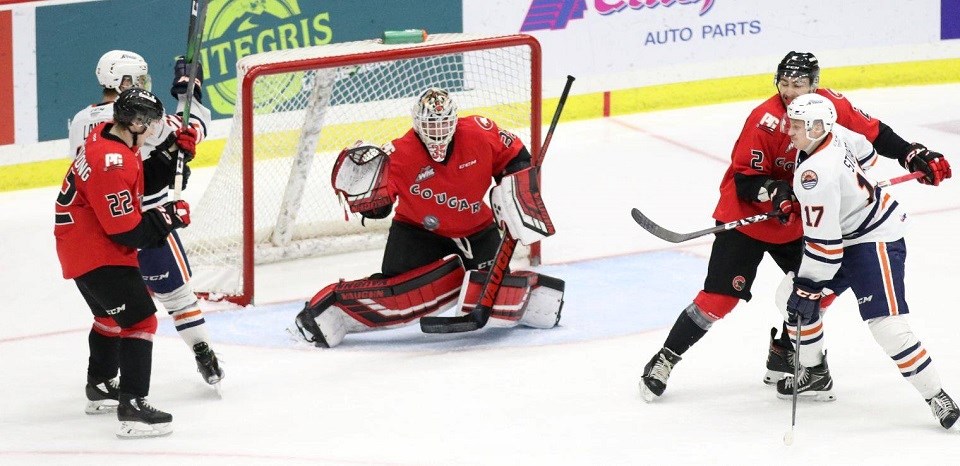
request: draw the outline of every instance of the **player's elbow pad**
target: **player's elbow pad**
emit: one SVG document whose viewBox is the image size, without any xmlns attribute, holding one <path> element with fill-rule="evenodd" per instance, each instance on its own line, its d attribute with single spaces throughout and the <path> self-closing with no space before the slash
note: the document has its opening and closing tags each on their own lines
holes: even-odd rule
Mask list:
<svg viewBox="0 0 960 466">
<path fill-rule="evenodd" d="M 531 165 L 531 156 L 525 146 L 523 146 L 518 153 L 506 166 L 501 176 L 495 177 L 495 183 L 500 184 L 503 176 L 506 176 L 520 171 L 530 167 Z"/>
<path fill-rule="evenodd" d="M 738 198 L 743 201 L 748 202 L 759 202 L 769 199 L 760 199 L 761 190 L 766 182 L 772 179 L 764 175 L 747 175 L 740 173 L 734 173 L 734 181 Z"/>
<path fill-rule="evenodd" d="M 151 248 L 159 246 L 171 231 L 170 225 L 161 218 L 162 213 L 157 209 L 150 209 L 142 214 L 141 220 L 136 227 L 126 232 L 110 235 L 111 240 L 117 243 L 128 247 L 140 249 Z"/>
</svg>

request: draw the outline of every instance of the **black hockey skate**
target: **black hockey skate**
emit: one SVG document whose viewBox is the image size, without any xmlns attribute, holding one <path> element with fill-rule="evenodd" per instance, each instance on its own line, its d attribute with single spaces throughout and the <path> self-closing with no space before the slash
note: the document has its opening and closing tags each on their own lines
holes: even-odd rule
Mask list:
<svg viewBox="0 0 960 466">
<path fill-rule="evenodd" d="M 205 381 L 211 385 L 217 385 L 224 377 L 224 372 L 220 367 L 218 359 L 216 355 L 206 342 L 200 342 L 193 346 L 198 369 Z"/>
<path fill-rule="evenodd" d="M 788 375 L 792 375 L 794 371 L 793 368 L 794 350 L 788 341 L 776 338 L 777 328 L 771 328 L 770 344 L 766 364 L 767 371 L 764 377 L 764 383 L 770 385 L 774 385 Z"/>
<path fill-rule="evenodd" d="M 138 397 L 124 393 L 120 393 L 117 415 L 121 425 L 116 435 L 121 438 L 133 438 L 154 437 L 167 435 L 172 432 L 172 415 L 155 408 L 148 403 L 145 397 Z"/>
<path fill-rule="evenodd" d="M 812 399 L 816 401 L 833 401 L 837 399 L 832 391 L 833 384 L 825 356 L 823 360 L 819 365 L 809 368 L 801 366 L 799 376 L 799 382 L 797 390 L 798 397 Z M 778 397 L 782 399 L 792 399 L 793 391 L 794 377 L 791 375 L 781 380 L 777 384 Z"/>
<path fill-rule="evenodd" d="M 643 377 L 639 385 L 642 397 L 646 402 L 650 402 L 654 399 L 662 395 L 666 387 L 666 384 L 673 367 L 682 359 L 670 349 L 664 347 L 645 365 Z"/>
<path fill-rule="evenodd" d="M 87 383 L 85 388 L 86 396 L 88 400 L 85 410 L 86 414 L 99 414 L 112 413 L 117 411 L 118 401 L 118 378 L 107 379 L 88 376 Z"/>
<path fill-rule="evenodd" d="M 937 418 L 941 426 L 949 430 L 956 422 L 960 415 L 960 411 L 957 405 L 948 394 L 947 395 L 942 389 L 939 393 L 927 401 L 935 418 Z"/>
</svg>

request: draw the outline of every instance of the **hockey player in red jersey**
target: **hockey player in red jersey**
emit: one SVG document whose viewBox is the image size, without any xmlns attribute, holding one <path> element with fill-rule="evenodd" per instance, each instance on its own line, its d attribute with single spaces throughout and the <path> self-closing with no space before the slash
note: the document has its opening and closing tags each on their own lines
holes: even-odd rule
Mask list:
<svg viewBox="0 0 960 466">
<path fill-rule="evenodd" d="M 224 371 L 210 344 L 204 317 L 197 298 L 191 287 L 189 259 L 176 231 L 172 231 L 165 240 L 152 247 L 141 249 L 138 254 L 140 270 L 149 289 L 167 311 L 179 335 L 192 351 L 198 369 L 205 382 L 217 385 L 224 376 Z M 171 95 L 178 99 L 177 111 L 163 118 L 156 133 L 139 142 L 141 156 L 144 162 L 144 199 L 142 209 L 147 210 L 166 203 L 179 151 L 183 152 L 185 162 L 189 162 L 194 157 L 196 145 L 204 139 L 210 120 L 210 111 L 202 105 L 201 66 L 193 96 L 185 96 L 190 73 L 183 57 L 176 59 Z M 131 87 L 148 89 L 151 82 L 147 63 L 139 54 L 124 50 L 112 50 L 102 55 L 97 64 L 95 74 L 102 88 L 102 101 L 79 111 L 69 123 L 70 156 L 76 156 L 94 126 L 113 119 L 113 104 L 122 91 Z M 190 125 L 183 127 L 182 111 L 188 99 L 192 99 L 191 105 Z M 183 169 L 185 187 L 190 174 L 190 165 L 185 163 Z"/>
<path fill-rule="evenodd" d="M 155 95 L 143 89 L 132 88 L 122 92 L 114 104 L 113 121 L 95 126 L 66 174 L 55 207 L 55 229 L 56 247 L 64 278 L 73 279 L 94 316 L 94 323 L 88 337 L 90 355 L 88 363 L 86 393 L 88 400 L 86 412 L 92 414 L 116 411 L 121 424 L 117 435 L 121 437 L 142 437 L 164 435 L 171 433 L 172 416 L 151 406 L 146 400 L 150 387 L 153 339 L 157 327 L 156 308 L 144 284 L 138 266 L 137 249 L 154 246 L 165 239 L 171 231 L 189 225 L 189 207 L 185 201 L 169 202 L 141 212 L 144 189 L 143 166 L 139 153 L 139 144 L 154 132 L 164 114 L 163 107 Z"/>
<path fill-rule="evenodd" d="M 381 272 L 367 279 L 330 285 L 319 292 L 295 319 L 302 336 L 322 347 L 339 345 L 346 333 L 403 326 L 415 322 L 422 316 L 440 313 L 454 302 L 465 278 L 465 269 L 487 269 L 491 264 L 502 239 L 492 209 L 484 200 L 493 179 L 496 184 L 492 192 L 496 208 L 514 211 L 534 197 L 539 201 L 539 190 L 529 188 L 538 180 L 527 149 L 518 137 L 483 116 L 458 117 L 455 101 L 445 89 L 429 88 L 420 95 L 413 108 L 413 129 L 380 148 L 362 141 L 343 151 L 335 164 L 332 182 L 336 191 L 345 198 L 350 210 L 368 218 L 386 218 L 396 207 L 383 257 Z M 562 301 L 563 281 L 528 272 L 514 292 L 499 293 L 506 299 L 511 296 L 518 301 L 500 304 L 520 309 L 503 326 L 521 324 L 548 328 L 556 326 Z M 524 245 L 553 233 L 546 211 L 541 211 L 529 223 L 506 217 L 499 219 Z"/>
<path fill-rule="evenodd" d="M 828 89 L 819 89 L 819 64 L 814 54 L 791 51 L 778 64 L 774 82 L 779 92 L 756 107 L 747 118 L 731 153 L 731 164 L 721 180 L 719 200 L 714 215 L 717 225 L 779 209 L 781 222 L 762 222 L 716 234 L 703 289 L 681 313 L 669 333 L 663 346 L 646 365 L 639 386 L 644 399 L 649 402 L 662 394 L 672 369 L 681 360 L 681 356 L 703 336 L 715 322 L 731 312 L 740 300 L 747 300 L 760 262 L 767 253 L 785 273 L 798 270 L 802 255 L 802 226 L 797 220 L 792 184 L 796 153 L 783 127 L 787 105 L 798 96 L 815 92 L 833 102 L 837 110 L 837 123 L 866 137 L 880 155 L 895 159 L 911 171 L 922 171 L 925 175 L 919 182 L 936 185 L 951 175 L 949 164 L 941 154 L 929 150 L 921 144 L 907 142 L 882 122 L 857 109 L 843 95 Z M 784 373 L 793 373 L 792 354 L 784 323 L 781 338 L 773 339 L 777 329 L 772 329 L 765 382 L 774 385 Z M 828 305 L 832 298 L 825 298 L 824 306 Z"/>
</svg>

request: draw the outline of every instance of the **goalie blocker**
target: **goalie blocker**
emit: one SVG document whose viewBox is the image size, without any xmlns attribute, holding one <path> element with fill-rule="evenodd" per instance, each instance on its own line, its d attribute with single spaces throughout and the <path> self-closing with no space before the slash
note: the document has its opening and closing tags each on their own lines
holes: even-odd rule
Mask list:
<svg viewBox="0 0 960 466">
<path fill-rule="evenodd" d="M 486 272 L 472 271 L 467 274 L 458 255 L 450 255 L 440 260 L 392 278 L 345 281 L 329 285 L 317 293 L 296 317 L 295 324 L 305 340 L 319 347 L 331 348 L 339 345 L 347 334 L 406 326 L 424 316 L 440 314 L 456 303 L 461 314 L 469 312 L 478 302 Z M 512 327 L 520 324 L 537 328 L 552 328 L 559 322 L 563 301 L 564 284 L 562 280 L 532 272 L 519 272 L 506 275 L 497 297 L 490 320 L 491 327 Z"/>
</svg>

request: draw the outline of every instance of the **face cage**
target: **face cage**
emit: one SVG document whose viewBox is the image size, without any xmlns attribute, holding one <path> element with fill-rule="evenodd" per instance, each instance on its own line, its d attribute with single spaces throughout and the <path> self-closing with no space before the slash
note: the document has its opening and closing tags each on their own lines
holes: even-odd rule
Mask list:
<svg viewBox="0 0 960 466">
<path fill-rule="evenodd" d="M 424 144 L 446 145 L 450 143 L 455 132 L 458 119 L 457 115 L 449 116 L 434 116 L 426 117 L 416 116 L 415 119 L 416 132 L 420 137 Z"/>
</svg>

